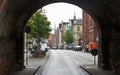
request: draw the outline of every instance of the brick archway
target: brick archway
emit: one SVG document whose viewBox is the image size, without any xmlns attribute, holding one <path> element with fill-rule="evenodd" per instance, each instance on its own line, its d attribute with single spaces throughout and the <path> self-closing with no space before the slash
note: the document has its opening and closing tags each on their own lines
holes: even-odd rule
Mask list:
<svg viewBox="0 0 120 75">
<path fill-rule="evenodd" d="M 0 73 L 2 75 L 7 75 L 14 71 L 16 67 L 16 65 L 18 66 L 20 65 L 19 69 L 23 69 L 23 46 L 23 40 L 24 34 L 23 36 L 24 31 L 24 27 L 26 24 L 31 15 L 40 8 L 41 8 L 46 5 L 53 3 L 60 2 L 65 2 L 73 4 L 78 6 L 85 10 L 96 20 L 99 25 L 98 27 L 100 28 L 101 32 L 101 42 L 100 53 L 99 55 L 101 59 L 99 61 L 99 67 L 108 70 L 112 68 L 113 69 L 117 69 L 117 68 L 120 64 L 120 58 L 116 58 L 120 56 L 120 29 L 119 31 L 120 26 L 120 22 L 119 18 L 120 14 L 120 2 L 119 0 L 115 1 L 107 0 L 96 0 L 92 1 L 88 0 L 41 0 L 43 1 L 39 0 L 5 0 L 2 5 L 0 13 L 0 65 L 3 65 L 1 66 L 0 67 L 1 68 Z M 114 65 L 117 64 L 118 66 Z M 13 67 L 12 69 L 10 68 Z M 1 1 L 3 0 L 0 0 Z M 116 9 L 117 8 L 119 9 Z M 12 56 L 9 56 L 10 55 Z M 19 60 L 16 60 L 17 59 Z"/>
</svg>

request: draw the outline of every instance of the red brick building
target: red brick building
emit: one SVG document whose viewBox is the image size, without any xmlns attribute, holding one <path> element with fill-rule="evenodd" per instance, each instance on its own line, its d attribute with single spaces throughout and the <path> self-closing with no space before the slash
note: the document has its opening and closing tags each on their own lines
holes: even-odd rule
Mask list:
<svg viewBox="0 0 120 75">
<path fill-rule="evenodd" d="M 98 31 L 96 27 L 96 24 L 90 15 L 85 11 L 83 11 L 83 46 L 88 45 L 88 43 L 93 42 L 98 42 Z"/>
<path fill-rule="evenodd" d="M 56 38 L 55 34 L 51 34 L 48 39 L 48 46 L 51 48 L 56 47 Z"/>
</svg>

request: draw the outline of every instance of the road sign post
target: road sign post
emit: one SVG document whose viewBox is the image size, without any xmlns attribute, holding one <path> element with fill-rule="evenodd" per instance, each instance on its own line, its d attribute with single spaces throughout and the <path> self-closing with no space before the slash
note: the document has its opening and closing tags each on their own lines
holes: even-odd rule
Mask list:
<svg viewBox="0 0 120 75">
<path fill-rule="evenodd" d="M 91 53 L 94 57 L 94 64 L 96 64 L 96 55 L 98 55 L 98 49 L 93 49 L 92 48 Z"/>
<path fill-rule="evenodd" d="M 96 66 L 96 56 L 94 56 L 94 63 Z"/>
</svg>

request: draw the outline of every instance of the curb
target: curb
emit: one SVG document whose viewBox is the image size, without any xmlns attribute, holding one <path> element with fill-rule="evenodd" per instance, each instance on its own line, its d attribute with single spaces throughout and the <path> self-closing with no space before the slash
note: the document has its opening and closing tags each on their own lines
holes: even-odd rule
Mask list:
<svg viewBox="0 0 120 75">
<path fill-rule="evenodd" d="M 48 58 L 49 58 L 49 53 L 40 61 L 44 61 L 46 62 L 42 63 L 43 64 L 39 66 L 33 74 L 33 75 L 42 75 L 42 72 L 44 67 L 46 63 Z M 38 74 L 38 73 L 39 73 L 40 74 Z"/>
<path fill-rule="evenodd" d="M 94 75 L 92 73 L 87 70 L 86 70 L 84 66 L 80 66 L 80 68 L 81 68 L 85 71 L 90 75 Z"/>
<path fill-rule="evenodd" d="M 39 65 L 39 67 L 35 70 L 36 71 L 32 74 L 35 75 L 38 70 L 40 69 L 41 65 Z"/>
</svg>

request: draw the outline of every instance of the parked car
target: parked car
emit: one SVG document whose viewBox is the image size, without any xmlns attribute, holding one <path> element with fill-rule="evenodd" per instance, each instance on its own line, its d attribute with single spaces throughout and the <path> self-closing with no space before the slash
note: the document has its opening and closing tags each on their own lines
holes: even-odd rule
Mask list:
<svg viewBox="0 0 120 75">
<path fill-rule="evenodd" d="M 65 48 L 69 50 L 73 49 L 73 46 L 72 45 L 68 46 Z"/>
<path fill-rule="evenodd" d="M 53 49 L 57 49 L 54 45 L 52 48 Z"/>
<path fill-rule="evenodd" d="M 76 45 L 78 46 L 74 46 L 73 50 L 78 51 L 82 51 L 82 46 Z"/>
</svg>

